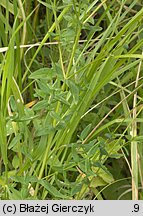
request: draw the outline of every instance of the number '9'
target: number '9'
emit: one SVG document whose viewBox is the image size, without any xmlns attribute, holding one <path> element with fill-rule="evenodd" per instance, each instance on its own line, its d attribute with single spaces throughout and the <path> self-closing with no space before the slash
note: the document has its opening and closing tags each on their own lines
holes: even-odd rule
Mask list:
<svg viewBox="0 0 143 216">
<path fill-rule="evenodd" d="M 139 204 L 134 204 L 134 212 L 139 212 Z"/>
</svg>

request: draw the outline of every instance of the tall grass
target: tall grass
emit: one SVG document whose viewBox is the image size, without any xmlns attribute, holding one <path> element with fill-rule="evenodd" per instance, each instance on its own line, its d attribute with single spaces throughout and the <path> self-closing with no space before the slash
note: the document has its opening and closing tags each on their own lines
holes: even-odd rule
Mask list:
<svg viewBox="0 0 143 216">
<path fill-rule="evenodd" d="M 1 199 L 137 199 L 142 199 L 142 171 L 143 167 L 142 160 L 142 52 L 142 27 L 141 27 L 143 11 L 141 3 L 134 1 L 130 4 L 126 1 L 109 1 L 105 0 L 85 1 L 58 1 L 42 0 L 28 1 L 15 0 L 11 3 L 7 0 L 0 3 L 0 23 L 1 27 L 0 40 L 1 47 L 0 52 L 1 65 L 0 72 L 1 81 L 0 96 L 0 146 L 1 152 L 0 189 Z"/>
</svg>

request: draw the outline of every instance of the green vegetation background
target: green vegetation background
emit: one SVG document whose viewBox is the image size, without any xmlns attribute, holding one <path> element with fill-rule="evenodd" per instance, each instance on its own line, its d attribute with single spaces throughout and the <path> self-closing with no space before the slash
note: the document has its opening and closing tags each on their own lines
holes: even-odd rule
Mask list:
<svg viewBox="0 0 143 216">
<path fill-rule="evenodd" d="M 142 65 L 143 53 L 143 1 L 115 0 L 37 0 L 0 0 L 0 75 L 1 80 L 0 93 L 0 199 L 101 199 L 105 200 L 120 199 L 143 199 L 143 191 L 143 93 L 142 89 L 143 69 Z"/>
</svg>

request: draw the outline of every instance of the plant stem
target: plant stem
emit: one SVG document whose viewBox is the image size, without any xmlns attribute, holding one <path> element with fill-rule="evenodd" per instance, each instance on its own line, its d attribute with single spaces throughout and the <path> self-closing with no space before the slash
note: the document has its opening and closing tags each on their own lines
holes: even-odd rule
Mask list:
<svg viewBox="0 0 143 216">
<path fill-rule="evenodd" d="M 137 141 L 132 141 L 131 144 L 131 158 L 132 174 L 132 199 L 134 200 L 138 200 L 138 152 Z M 137 103 L 137 92 L 135 92 L 133 100 L 133 118 L 132 129 L 131 133 L 132 137 L 133 138 L 137 136 L 137 123 L 135 119 L 136 119 L 137 115 L 136 105 Z M 140 61 L 137 73 L 135 87 L 136 89 L 138 85 L 138 83 L 141 67 L 141 65 L 142 61 Z M 142 53 L 143 55 L 143 52 Z"/>
</svg>

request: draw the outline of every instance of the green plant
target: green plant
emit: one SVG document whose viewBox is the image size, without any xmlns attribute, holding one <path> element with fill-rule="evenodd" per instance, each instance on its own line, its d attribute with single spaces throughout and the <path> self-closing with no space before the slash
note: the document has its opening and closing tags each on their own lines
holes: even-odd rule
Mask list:
<svg viewBox="0 0 143 216">
<path fill-rule="evenodd" d="M 142 104 L 142 42 L 142 19 L 143 11 L 141 3 L 137 1 L 130 3 L 126 1 L 88 0 L 84 1 L 68 0 L 25 1 L 15 0 L 11 3 L 8 1 L 0 3 L 0 19 L 2 28 L 0 44 L 8 47 L 7 53 L 1 53 L 1 68 L 0 73 L 2 80 L 0 92 L 0 129 L 1 163 L 0 190 L 2 199 L 116 199 L 120 198 L 133 199 L 141 199 L 142 195 L 139 189 L 142 184 Z M 116 186 L 118 190 L 117 196 L 110 196 L 108 189 L 115 191 Z M 33 43 L 33 39 L 35 43 L 25 51 L 26 43 Z M 12 21 L 7 18 L 12 16 Z M 5 29 L 8 34 L 4 35 Z M 119 168 L 120 164 L 124 171 Z M 7 19 L 3 19 L 5 14 Z M 128 189 L 124 189 L 126 184 Z"/>
</svg>

